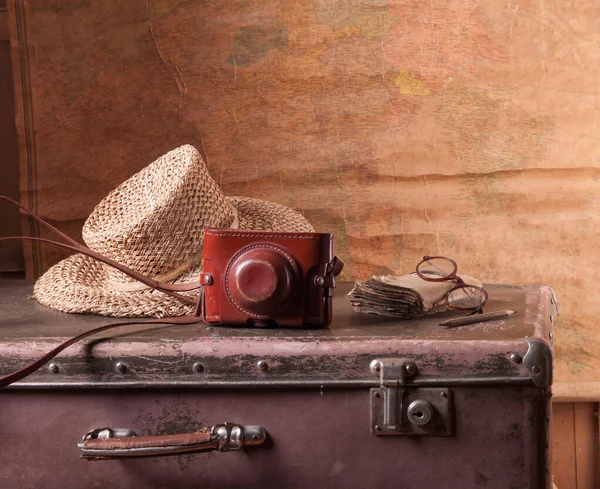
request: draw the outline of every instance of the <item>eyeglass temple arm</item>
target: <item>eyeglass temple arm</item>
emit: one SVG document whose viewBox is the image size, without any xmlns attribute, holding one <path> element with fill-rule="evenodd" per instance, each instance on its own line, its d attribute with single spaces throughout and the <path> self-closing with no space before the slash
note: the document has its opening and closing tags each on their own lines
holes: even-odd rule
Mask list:
<svg viewBox="0 0 600 489">
<path fill-rule="evenodd" d="M 469 315 L 469 316 L 477 314 L 483 314 L 483 306 L 477 306 Z"/>
</svg>

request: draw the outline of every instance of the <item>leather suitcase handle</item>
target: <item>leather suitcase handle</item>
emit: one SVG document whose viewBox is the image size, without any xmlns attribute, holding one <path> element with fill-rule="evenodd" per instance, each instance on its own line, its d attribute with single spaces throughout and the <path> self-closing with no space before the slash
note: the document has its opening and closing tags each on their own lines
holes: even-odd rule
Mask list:
<svg viewBox="0 0 600 489">
<path fill-rule="evenodd" d="M 149 457 L 176 455 L 187 453 L 214 451 L 229 451 L 238 450 L 244 447 L 261 445 L 265 442 L 267 435 L 266 430 L 259 426 L 243 426 L 232 423 L 223 423 L 191 433 L 168 435 L 146 436 L 138 436 L 130 430 L 103 428 L 93 430 L 87 433 L 78 445 L 80 449 L 82 458 L 90 460 L 100 460 L 120 458 Z"/>
</svg>

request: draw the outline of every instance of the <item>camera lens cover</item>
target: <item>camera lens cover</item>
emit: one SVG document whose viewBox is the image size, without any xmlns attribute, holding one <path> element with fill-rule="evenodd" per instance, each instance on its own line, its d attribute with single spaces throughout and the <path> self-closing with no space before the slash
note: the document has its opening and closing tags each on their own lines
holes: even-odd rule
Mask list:
<svg viewBox="0 0 600 489">
<path fill-rule="evenodd" d="M 251 317 L 262 319 L 269 318 L 283 309 L 293 297 L 295 288 L 294 284 L 299 276 L 299 270 L 294 258 L 282 248 L 265 243 L 252 245 L 244 248 L 234 255 L 228 265 L 226 273 L 226 289 L 229 300 L 235 307 Z"/>
</svg>

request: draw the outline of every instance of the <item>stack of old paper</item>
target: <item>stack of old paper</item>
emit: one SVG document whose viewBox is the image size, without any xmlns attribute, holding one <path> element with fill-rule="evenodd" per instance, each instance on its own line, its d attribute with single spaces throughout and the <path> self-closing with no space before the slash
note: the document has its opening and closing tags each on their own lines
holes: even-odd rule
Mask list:
<svg viewBox="0 0 600 489">
<path fill-rule="evenodd" d="M 422 279 L 415 273 L 403 275 L 374 276 L 364 282 L 356 282 L 348 297 L 355 311 L 363 313 L 374 314 L 408 319 L 436 313 L 448 309 L 445 300 L 446 293 L 456 285 L 454 281 L 436 282 L 429 282 Z M 481 281 L 465 275 L 460 275 L 465 283 L 481 287 Z"/>
</svg>

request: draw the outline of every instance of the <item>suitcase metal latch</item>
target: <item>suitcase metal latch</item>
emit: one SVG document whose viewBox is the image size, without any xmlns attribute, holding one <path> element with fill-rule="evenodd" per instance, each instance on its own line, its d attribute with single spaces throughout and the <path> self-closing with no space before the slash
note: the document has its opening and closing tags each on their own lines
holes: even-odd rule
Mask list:
<svg viewBox="0 0 600 489">
<path fill-rule="evenodd" d="M 417 375 L 418 369 L 416 363 L 410 360 L 385 358 L 373 360 L 370 367 L 372 372 L 379 376 L 380 387 L 371 389 L 370 393 L 371 413 L 371 432 L 376 435 L 413 435 L 446 436 L 451 435 L 451 392 L 449 388 L 426 387 L 414 387 L 407 385 L 407 380 Z"/>
</svg>

